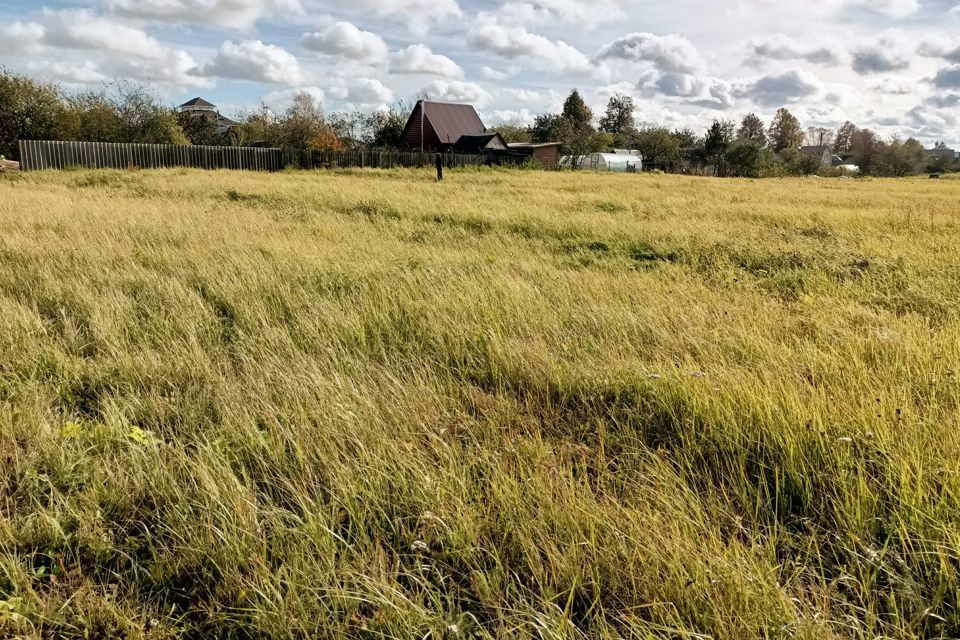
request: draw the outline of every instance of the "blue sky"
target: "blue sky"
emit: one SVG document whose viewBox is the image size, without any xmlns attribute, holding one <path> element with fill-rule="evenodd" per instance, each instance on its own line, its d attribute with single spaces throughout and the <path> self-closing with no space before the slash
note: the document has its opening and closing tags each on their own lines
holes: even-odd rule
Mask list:
<svg viewBox="0 0 960 640">
<path fill-rule="evenodd" d="M 641 122 L 701 127 L 715 117 L 738 118 L 752 110 L 767 118 L 780 106 L 787 106 L 808 125 L 837 126 L 847 119 L 889 135 L 917 136 L 926 142 L 942 139 L 960 145 L 960 0 L 807 0 L 803 4 L 769 0 L 349 0 L 7 0 L 0 5 L 0 65 L 80 89 L 122 77 L 150 83 L 170 105 L 201 94 L 231 114 L 266 104 L 281 109 L 297 91 L 307 91 L 323 102 L 324 110 L 375 109 L 416 96 L 475 103 L 488 123 L 528 122 L 535 114 L 558 109 L 563 97 L 575 86 L 599 112 L 612 93 L 626 93 L 635 97 Z"/>
</svg>

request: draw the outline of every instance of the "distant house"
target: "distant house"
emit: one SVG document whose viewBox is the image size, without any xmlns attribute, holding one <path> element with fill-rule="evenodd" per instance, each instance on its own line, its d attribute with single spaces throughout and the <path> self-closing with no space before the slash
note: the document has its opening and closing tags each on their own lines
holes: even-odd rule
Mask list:
<svg viewBox="0 0 960 640">
<path fill-rule="evenodd" d="M 453 153 L 487 156 L 491 164 L 520 164 L 529 160 L 547 169 L 554 169 L 558 165 L 561 143 L 507 143 L 501 134 L 487 129 L 473 105 L 422 100 L 417 102 L 404 128 L 402 138 L 404 147 L 410 151 Z"/>
<path fill-rule="evenodd" d="M 925 156 L 929 159 L 951 162 L 957 160 L 960 155 L 953 149 L 942 147 L 939 147 L 925 150 Z"/>
<path fill-rule="evenodd" d="M 829 146 L 820 145 L 818 146 L 804 146 L 799 149 L 801 154 L 819 158 L 822 166 L 832 166 L 832 154 Z"/>
<path fill-rule="evenodd" d="M 216 134 L 220 135 L 227 133 L 232 129 L 242 124 L 226 117 L 219 113 L 215 105 L 199 97 L 197 97 L 181 105 L 178 109 L 182 115 L 203 118 L 216 124 Z"/>
<path fill-rule="evenodd" d="M 417 102 L 404 129 L 402 138 L 404 146 L 410 150 L 425 152 L 449 152 L 464 135 L 478 135 L 487 133 L 487 129 L 472 105 L 421 100 Z"/>
</svg>

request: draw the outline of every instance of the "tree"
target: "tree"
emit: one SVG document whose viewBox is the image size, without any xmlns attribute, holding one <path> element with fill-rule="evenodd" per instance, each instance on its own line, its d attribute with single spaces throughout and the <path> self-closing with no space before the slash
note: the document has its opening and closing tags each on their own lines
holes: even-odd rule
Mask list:
<svg viewBox="0 0 960 640">
<path fill-rule="evenodd" d="M 361 136 L 364 129 L 367 115 L 359 111 L 345 112 L 340 111 L 334 113 L 328 117 L 327 123 L 330 127 L 344 148 L 357 148 L 361 143 Z"/>
<path fill-rule="evenodd" d="M 772 163 L 772 154 L 766 146 L 758 141 L 745 137 L 739 137 L 726 152 L 726 157 L 730 172 L 733 176 L 744 177 L 761 177 Z"/>
<path fill-rule="evenodd" d="M 857 127 L 851 122 L 847 121 L 837 130 L 834 140 L 834 151 L 842 156 L 848 155 L 852 149 L 854 137 L 857 131 Z"/>
<path fill-rule="evenodd" d="M 300 150 L 309 149 L 315 141 L 319 139 L 326 126 L 321 107 L 310 93 L 299 91 L 294 97 L 292 103 L 280 118 L 277 123 L 276 141 L 281 148 Z"/>
<path fill-rule="evenodd" d="M 593 114 L 582 98 L 577 90 L 573 90 L 565 102 L 561 114 L 542 114 L 536 117 L 530 131 L 532 142 L 561 142 L 563 153 L 575 156 L 581 156 L 601 149 L 599 145 L 608 143 L 608 139 L 597 136 L 592 124 Z"/>
<path fill-rule="evenodd" d="M 677 162 L 680 158 L 681 148 L 678 138 L 665 127 L 645 127 L 636 133 L 635 142 L 635 147 L 642 154 L 645 165 L 656 165 L 669 166 Z"/>
<path fill-rule="evenodd" d="M 365 129 L 364 140 L 371 148 L 392 149 L 400 149 L 404 147 L 403 134 L 410 113 L 413 107 L 401 101 L 397 101 L 390 108 L 378 111 L 368 116 L 365 122 Z"/>
<path fill-rule="evenodd" d="M 38 83 L 27 77 L 0 70 L 0 154 L 10 158 L 19 158 L 18 143 L 19 139 L 57 139 L 62 137 L 65 119 L 65 106 L 59 89 L 56 85 Z"/>
<path fill-rule="evenodd" d="M 704 142 L 704 151 L 707 158 L 714 164 L 717 176 L 722 176 L 725 172 L 725 167 L 726 153 L 734 138 L 735 126 L 734 121 L 715 119 L 707 131 Z"/>
<path fill-rule="evenodd" d="M 923 144 L 911 137 L 905 141 L 896 137 L 880 148 L 877 171 L 882 175 L 897 177 L 902 177 L 918 173 L 924 165 L 925 157 Z"/>
<path fill-rule="evenodd" d="M 277 136 L 276 129 L 278 117 L 268 106 L 262 105 L 255 111 L 241 115 L 240 119 L 242 123 L 238 130 L 238 144 L 242 146 L 253 145 L 275 145 Z"/>
<path fill-rule="evenodd" d="M 218 133 L 218 126 L 217 119 L 206 114 L 198 114 L 186 112 L 178 114 L 177 120 L 180 127 L 184 134 L 191 144 L 198 145 L 216 145 L 223 144 L 225 137 Z"/>
<path fill-rule="evenodd" d="M 749 113 L 743 119 L 737 134 L 738 139 L 755 143 L 761 146 L 766 146 L 767 142 L 767 138 L 763 121 L 755 113 Z"/>
<path fill-rule="evenodd" d="M 790 111 L 785 108 L 780 108 L 777 112 L 769 128 L 768 133 L 769 140 L 771 147 L 774 152 L 779 152 L 785 149 L 795 149 L 802 145 L 804 138 L 804 134 L 800 122 Z"/>
<path fill-rule="evenodd" d="M 818 174 L 824 167 L 822 155 L 813 153 L 802 153 L 796 150 L 790 149 L 790 154 L 786 163 L 788 171 L 793 174 L 807 176 Z"/>
<path fill-rule="evenodd" d="M 504 124 L 494 128 L 504 139 L 507 143 L 527 142 L 531 142 L 532 138 L 530 128 L 518 123 Z"/>
<path fill-rule="evenodd" d="M 569 122 L 562 115 L 556 114 L 542 114 L 535 117 L 534 122 L 530 128 L 530 133 L 532 141 L 537 143 L 554 142 L 561 142 L 566 145 L 572 137 L 572 127 Z"/>
<path fill-rule="evenodd" d="M 119 115 L 115 106 L 103 89 L 79 92 L 67 98 L 67 110 L 71 131 L 69 137 L 80 141 L 111 142 L 116 143 L 123 142 L 120 131 L 121 127 Z"/>
<path fill-rule="evenodd" d="M 634 116 L 635 104 L 632 97 L 621 94 L 616 94 L 609 99 L 605 114 L 600 120 L 599 125 L 600 131 L 619 135 L 632 134 L 636 128 L 636 124 Z"/>
<path fill-rule="evenodd" d="M 190 144 L 179 125 L 176 114 L 173 110 L 162 105 L 159 99 L 146 84 L 120 81 L 107 86 L 104 99 L 116 110 L 119 127 L 117 136 L 120 141 L 130 143 L 155 144 Z"/>
<path fill-rule="evenodd" d="M 827 147 L 832 149 L 834 143 L 835 135 L 834 130 L 822 127 L 808 127 L 805 138 L 808 145 L 820 147 Z"/>
<path fill-rule="evenodd" d="M 872 131 L 868 129 L 857 129 L 853 135 L 851 141 L 850 157 L 855 164 L 859 166 L 860 170 L 863 175 L 868 175 L 873 172 L 878 161 L 880 153 L 882 149 L 882 143 L 879 137 Z"/>
<path fill-rule="evenodd" d="M 695 132 L 689 128 L 682 129 L 677 129 L 672 132 L 672 135 L 681 149 L 681 150 L 698 146 L 702 142 Z"/>
<path fill-rule="evenodd" d="M 575 88 L 565 101 L 563 107 L 561 115 L 566 120 L 571 123 L 575 130 L 592 129 L 593 112 L 587 105 L 579 93 Z"/>
</svg>

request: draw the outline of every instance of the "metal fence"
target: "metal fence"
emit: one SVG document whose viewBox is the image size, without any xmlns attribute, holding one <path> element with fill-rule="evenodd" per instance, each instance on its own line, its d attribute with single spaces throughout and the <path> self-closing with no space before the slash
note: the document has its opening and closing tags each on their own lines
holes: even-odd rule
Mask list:
<svg viewBox="0 0 960 640">
<path fill-rule="evenodd" d="M 409 152 L 284 150 L 272 148 L 138 144 L 20 140 L 19 151 L 22 171 L 54 169 L 60 170 L 77 167 L 92 169 L 162 168 L 177 167 L 208 169 L 231 169 L 261 171 L 279 171 L 289 167 L 301 169 L 342 168 L 383 168 L 433 166 L 436 154 Z M 495 163 L 493 157 L 482 155 L 443 154 L 443 162 L 446 167 L 476 166 Z"/>
</svg>

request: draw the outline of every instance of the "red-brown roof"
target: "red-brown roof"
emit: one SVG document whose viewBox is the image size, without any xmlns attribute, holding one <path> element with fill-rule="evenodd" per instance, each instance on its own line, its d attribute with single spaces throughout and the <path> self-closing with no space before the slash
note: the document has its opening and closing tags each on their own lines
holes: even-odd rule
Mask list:
<svg viewBox="0 0 960 640">
<path fill-rule="evenodd" d="M 472 105 L 426 101 L 424 101 L 423 105 L 425 117 L 436 133 L 440 141 L 445 144 L 454 144 L 462 135 L 479 134 L 486 132 L 486 128 L 476 111 Z"/>
</svg>

